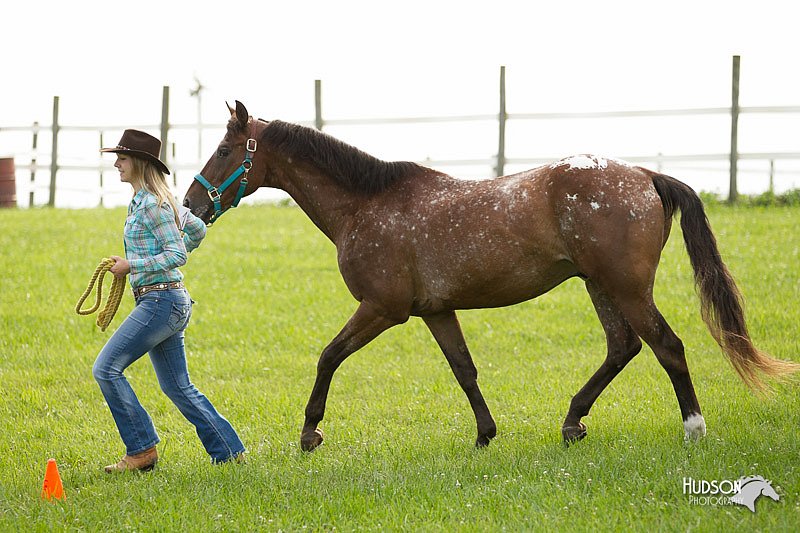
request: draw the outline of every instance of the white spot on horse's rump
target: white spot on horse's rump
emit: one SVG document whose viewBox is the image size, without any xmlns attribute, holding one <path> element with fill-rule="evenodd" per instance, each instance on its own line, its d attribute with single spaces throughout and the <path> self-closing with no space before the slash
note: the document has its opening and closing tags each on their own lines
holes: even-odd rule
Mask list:
<svg viewBox="0 0 800 533">
<path fill-rule="evenodd" d="M 579 169 L 603 169 L 607 168 L 607 160 L 601 157 L 588 155 L 575 155 L 550 164 L 550 168 L 556 168 L 561 166 L 570 165 L 568 170 Z"/>
<path fill-rule="evenodd" d="M 577 194 L 572 195 L 568 194 L 567 193 L 566 198 L 569 200 L 573 201 L 577 200 Z"/>
<path fill-rule="evenodd" d="M 634 165 L 624 160 L 615 158 L 607 158 L 609 162 L 610 161 L 620 165 L 623 166 L 627 167 L 632 168 Z"/>
<path fill-rule="evenodd" d="M 687 440 L 698 440 L 706 435 L 706 426 L 703 415 L 698 414 L 691 414 L 684 420 L 685 438 Z"/>
<path fill-rule="evenodd" d="M 600 204 L 594 201 L 590 204 L 593 210 L 597 210 L 600 208 Z"/>
</svg>

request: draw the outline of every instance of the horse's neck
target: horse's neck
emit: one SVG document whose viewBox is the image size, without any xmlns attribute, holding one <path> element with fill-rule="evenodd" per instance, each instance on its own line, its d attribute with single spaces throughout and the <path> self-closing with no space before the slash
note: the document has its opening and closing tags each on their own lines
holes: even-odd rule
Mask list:
<svg viewBox="0 0 800 533">
<path fill-rule="evenodd" d="M 317 172 L 308 172 L 299 170 L 295 167 L 290 169 L 285 173 L 276 186 L 288 193 L 313 222 L 331 241 L 335 243 L 342 230 L 349 222 L 358 205 L 357 199 L 354 193 L 345 190 L 324 174 Z"/>
<path fill-rule="evenodd" d="M 755 481 L 757 482 L 751 482 L 745 485 L 741 489 L 741 493 L 749 495 L 756 494 L 760 494 L 765 485 L 763 482 Z"/>
</svg>

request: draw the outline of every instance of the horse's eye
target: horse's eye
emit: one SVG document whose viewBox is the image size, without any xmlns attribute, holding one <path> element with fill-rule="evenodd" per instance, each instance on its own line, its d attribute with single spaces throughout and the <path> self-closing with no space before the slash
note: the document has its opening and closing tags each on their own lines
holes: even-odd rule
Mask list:
<svg viewBox="0 0 800 533">
<path fill-rule="evenodd" d="M 217 156 L 221 158 L 224 158 L 228 156 L 230 152 L 227 148 L 220 147 L 217 152 Z"/>
</svg>

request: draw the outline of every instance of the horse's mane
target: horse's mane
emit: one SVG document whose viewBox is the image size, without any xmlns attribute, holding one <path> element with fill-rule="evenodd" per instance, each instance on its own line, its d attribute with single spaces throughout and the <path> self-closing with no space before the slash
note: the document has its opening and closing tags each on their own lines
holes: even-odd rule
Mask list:
<svg viewBox="0 0 800 533">
<path fill-rule="evenodd" d="M 418 164 L 406 161 L 388 162 L 381 160 L 318 130 L 296 124 L 275 120 L 268 123 L 262 134 L 261 141 L 282 152 L 291 158 L 308 162 L 326 172 L 341 185 L 351 190 L 368 193 L 376 193 L 384 190 L 400 178 L 423 168 Z"/>
<path fill-rule="evenodd" d="M 743 487 L 749 483 L 754 481 L 769 482 L 763 476 L 759 475 L 755 475 L 753 476 L 745 477 L 740 479 L 741 486 Z"/>
</svg>

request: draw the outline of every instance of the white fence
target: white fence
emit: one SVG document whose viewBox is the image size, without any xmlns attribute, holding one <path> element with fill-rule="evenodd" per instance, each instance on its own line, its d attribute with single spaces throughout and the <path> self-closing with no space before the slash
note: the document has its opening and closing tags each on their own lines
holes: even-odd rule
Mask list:
<svg viewBox="0 0 800 533">
<path fill-rule="evenodd" d="M 739 133 L 745 131 L 748 123 L 740 117 L 787 117 L 798 123 L 793 127 L 800 131 L 800 106 L 740 107 L 738 103 L 739 57 L 733 56 L 731 107 L 576 113 L 510 113 L 506 112 L 505 67 L 500 67 L 499 106 L 497 114 L 446 116 L 364 118 L 358 119 L 327 119 L 323 117 L 321 104 L 322 82 L 315 81 L 315 119 L 297 122 L 327 130 L 346 141 L 348 131 L 361 130 L 413 127 L 419 129 L 445 125 L 476 128 L 483 143 L 475 152 L 487 155 L 474 158 L 422 158 L 417 162 L 446 171 L 454 169 L 479 176 L 489 174 L 500 175 L 551 161 L 568 154 L 527 152 L 519 157 L 506 147 L 514 141 L 515 127 L 522 124 L 538 126 L 540 131 L 577 124 L 584 128 L 593 123 L 617 124 L 616 128 L 603 126 L 608 136 L 621 132 L 620 121 L 654 120 L 662 122 L 677 120 L 710 120 L 726 131 L 726 137 L 715 144 L 726 148 L 712 153 L 665 153 L 658 149 L 655 153 L 615 153 L 610 155 L 660 169 L 679 167 L 679 172 L 693 169 L 716 175 L 716 186 L 709 187 L 702 183 L 692 185 L 701 190 L 721 190 L 720 183 L 725 183 L 724 191 L 733 202 L 742 184 L 751 192 L 772 189 L 777 181 L 782 189 L 800 187 L 800 153 L 797 149 L 773 151 L 739 152 Z M 221 139 L 225 124 L 173 124 L 169 122 L 169 88 L 164 86 L 162 100 L 162 119 L 160 124 L 81 126 L 62 124 L 58 120 L 60 102 L 57 96 L 53 98 L 53 115 L 50 125 L 0 126 L 0 153 L 13 153 L 16 166 L 17 202 L 20 207 L 65 204 L 56 199 L 64 195 L 81 195 L 81 202 L 68 202 L 70 206 L 118 205 L 126 203 L 130 189 L 119 184 L 110 157 L 101 158 L 99 147 L 115 144 L 123 129 L 130 127 L 160 133 L 163 141 L 162 156 L 173 171 L 173 183 L 178 191 L 185 189 L 202 166 L 202 138 L 214 133 Z M 86 156 L 97 152 L 97 161 L 87 165 Z M 796 137 L 789 145 L 793 148 L 800 140 Z"/>
</svg>

